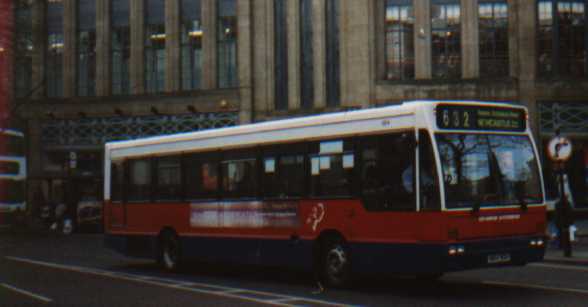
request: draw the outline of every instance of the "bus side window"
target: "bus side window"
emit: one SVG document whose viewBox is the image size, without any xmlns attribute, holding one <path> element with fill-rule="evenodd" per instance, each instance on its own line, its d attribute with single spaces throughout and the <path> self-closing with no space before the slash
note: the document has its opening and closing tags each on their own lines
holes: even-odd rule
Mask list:
<svg viewBox="0 0 588 307">
<path fill-rule="evenodd" d="M 150 201 L 151 197 L 152 185 L 152 166 L 151 159 L 142 159 L 138 160 L 130 160 L 129 171 L 129 185 L 127 190 L 128 196 L 128 200 L 132 202 L 146 202 Z"/>
<path fill-rule="evenodd" d="M 352 195 L 352 187 L 354 172 L 354 166 L 353 139 L 345 139 L 347 140 L 327 141 L 320 142 L 318 147 L 311 151 L 309 157 L 310 162 L 311 184 L 311 195 L 322 197 L 348 197 Z"/>
<path fill-rule="evenodd" d="M 281 187 L 283 190 L 283 194 L 287 197 L 302 197 L 305 192 L 305 186 L 304 184 L 306 180 L 305 176 L 304 155 L 286 155 L 280 157 L 278 164 L 279 179 Z"/>
<path fill-rule="evenodd" d="M 438 211 L 441 209 L 439 184 L 437 174 L 437 167 L 430 137 L 428 132 L 422 129 L 419 133 L 419 142 L 420 186 L 420 208 L 424 211 Z"/>
<path fill-rule="evenodd" d="M 291 143 L 265 147 L 262 151 L 261 167 L 262 195 L 266 198 L 277 198 L 281 199 L 288 198 L 298 198 L 303 197 L 306 193 L 306 183 L 308 182 L 306 177 L 305 158 L 308 147 L 308 143 Z"/>
<path fill-rule="evenodd" d="M 263 166 L 262 167 L 263 196 L 267 198 L 277 198 L 281 196 L 282 192 L 278 179 L 277 166 L 277 158 L 274 156 L 267 156 L 262 159 Z"/>
<path fill-rule="evenodd" d="M 361 162 L 362 166 L 361 179 L 361 195 L 366 210 L 371 211 L 416 211 L 414 164 L 415 153 L 414 148 L 414 134 L 409 132 L 383 135 L 383 136 L 363 138 L 361 142 Z"/>
<path fill-rule="evenodd" d="M 162 157 L 157 160 L 157 168 L 156 166 L 157 173 L 156 177 L 157 183 L 157 195 L 156 199 L 159 201 L 178 201 L 182 199 L 182 185 L 181 158 L 177 155 L 172 157 Z"/>
<path fill-rule="evenodd" d="M 123 202 L 124 180 L 124 161 L 113 161 L 111 165 L 111 202 Z"/>
<path fill-rule="evenodd" d="M 185 194 L 187 199 L 192 200 L 213 199 L 218 197 L 218 168 L 219 164 L 213 156 L 193 154 L 185 157 L 183 169 L 184 167 Z"/>
<path fill-rule="evenodd" d="M 254 153 L 246 154 L 241 154 L 237 152 L 234 157 L 228 156 L 226 160 L 222 161 L 221 165 L 222 173 L 222 178 L 223 197 L 228 198 L 251 198 L 256 197 L 258 193 L 257 164 L 257 160 Z"/>
</svg>

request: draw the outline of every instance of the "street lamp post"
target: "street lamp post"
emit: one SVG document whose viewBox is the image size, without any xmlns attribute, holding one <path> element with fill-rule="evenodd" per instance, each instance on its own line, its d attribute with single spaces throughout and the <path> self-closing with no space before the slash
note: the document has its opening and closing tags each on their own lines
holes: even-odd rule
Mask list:
<svg viewBox="0 0 588 307">
<path fill-rule="evenodd" d="M 559 177 L 560 185 L 559 183 L 560 195 L 560 202 L 557 208 L 557 214 L 560 220 L 559 226 L 560 230 L 561 238 L 560 237 L 561 247 L 564 251 L 564 257 L 572 257 L 572 252 L 570 236 L 570 213 L 569 206 L 565 192 L 564 178 L 565 168 L 565 164 L 562 162 L 559 163 Z"/>
<path fill-rule="evenodd" d="M 564 257 L 572 257 L 572 250 L 570 236 L 570 213 L 570 205 L 565 194 L 565 186 L 564 182 L 565 170 L 565 162 L 570 159 L 572 152 L 572 144 L 570 140 L 564 137 L 561 137 L 559 129 L 557 129 L 555 137 L 550 140 L 548 147 L 549 158 L 555 163 L 559 179 L 560 200 L 556 206 L 556 213 L 558 224 L 558 228 L 560 235 L 560 243 L 561 247 L 564 251 Z"/>
</svg>

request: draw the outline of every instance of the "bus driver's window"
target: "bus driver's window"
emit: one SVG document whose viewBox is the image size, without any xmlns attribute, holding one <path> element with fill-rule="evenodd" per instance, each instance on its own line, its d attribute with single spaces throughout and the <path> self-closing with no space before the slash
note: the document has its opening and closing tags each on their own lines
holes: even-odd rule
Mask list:
<svg viewBox="0 0 588 307">
<path fill-rule="evenodd" d="M 416 211 L 415 194 L 414 162 L 415 152 L 415 145 L 414 133 L 408 132 L 406 133 L 397 133 L 374 137 L 367 137 L 362 140 L 362 193 L 363 203 L 368 211 Z"/>
<path fill-rule="evenodd" d="M 437 174 L 437 168 L 433 149 L 430 136 L 428 132 L 422 129 L 419 133 L 419 146 L 420 182 L 420 210 L 425 211 L 437 211 L 441 209 L 440 198 L 440 193 Z"/>
</svg>

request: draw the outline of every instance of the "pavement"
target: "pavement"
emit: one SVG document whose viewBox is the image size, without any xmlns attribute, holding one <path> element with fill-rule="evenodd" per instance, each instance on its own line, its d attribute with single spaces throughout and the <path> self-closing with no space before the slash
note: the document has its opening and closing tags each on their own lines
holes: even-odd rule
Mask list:
<svg viewBox="0 0 588 307">
<path fill-rule="evenodd" d="M 572 243 L 572 253 L 571 257 L 565 257 L 563 249 L 560 249 L 557 242 L 549 242 L 546 251 L 544 262 L 554 263 L 558 264 L 579 265 L 588 266 L 588 236 L 577 237 L 575 242 Z"/>
<path fill-rule="evenodd" d="M 572 253 L 571 257 L 564 257 L 564 250 L 559 247 L 559 242 L 556 240 L 552 240 L 547 243 L 546 253 L 544 258 L 544 262 L 559 264 L 576 265 L 581 265 L 588 266 L 588 220 L 585 219 L 575 220 L 574 225 L 576 228 L 575 239 L 572 243 Z M 551 222 L 548 228 L 553 229 L 553 222 Z"/>
</svg>

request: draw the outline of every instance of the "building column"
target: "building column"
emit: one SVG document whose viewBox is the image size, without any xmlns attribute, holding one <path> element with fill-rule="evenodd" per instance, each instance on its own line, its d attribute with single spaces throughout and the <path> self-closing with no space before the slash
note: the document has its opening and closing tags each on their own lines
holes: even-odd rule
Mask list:
<svg viewBox="0 0 588 307">
<path fill-rule="evenodd" d="M 96 3 L 97 24 L 96 29 L 96 92 L 97 96 L 109 96 L 111 92 L 111 42 L 110 22 L 111 18 L 111 0 L 97 0 Z"/>
<path fill-rule="evenodd" d="M 314 106 L 318 109 L 325 108 L 327 104 L 326 101 L 326 40 L 325 42 L 326 34 L 326 4 L 324 0 L 312 0 L 313 44 L 313 61 L 314 65 L 313 69 L 314 89 Z"/>
<path fill-rule="evenodd" d="M 42 1 L 32 1 L 32 10 L 31 14 L 32 22 L 33 53 L 32 58 L 32 89 L 37 89 L 32 93 L 32 98 L 36 99 L 45 96 L 46 90 L 45 70 L 47 50 L 46 19 L 46 2 Z"/>
<path fill-rule="evenodd" d="M 144 53 L 145 29 L 145 19 L 144 0 L 130 0 L 130 45 L 131 52 L 130 57 L 130 79 L 131 93 L 137 95 L 143 94 L 145 92 Z"/>
<path fill-rule="evenodd" d="M 300 0 L 287 0 L 287 29 L 288 51 L 288 110 L 299 110 L 301 105 L 300 96 L 301 91 L 300 76 L 301 71 L 300 62 Z"/>
<path fill-rule="evenodd" d="M 76 96 L 77 80 L 77 15 L 77 0 L 64 0 L 64 14 L 63 18 L 64 24 L 64 42 L 63 65 L 63 75 L 64 97 L 67 98 Z"/>
<path fill-rule="evenodd" d="M 202 26 L 204 34 L 202 39 L 203 49 L 203 65 L 202 69 L 203 89 L 217 89 L 217 18 L 217 9 L 216 0 L 202 0 Z"/>
<path fill-rule="evenodd" d="M 252 63 L 253 59 L 252 48 L 252 0 L 237 0 L 237 24 L 238 30 L 237 45 L 237 56 L 240 104 L 239 123 L 241 124 L 250 123 L 254 120 L 253 115 L 253 101 L 252 97 L 253 93 L 252 84 Z"/>
<path fill-rule="evenodd" d="M 536 34 L 537 28 L 536 24 L 537 14 L 536 0 L 519 0 L 517 13 L 518 21 L 518 53 L 519 71 L 518 75 L 519 83 L 519 92 L 521 103 L 527 107 L 529 111 L 529 117 L 531 129 L 536 140 L 539 140 L 539 117 L 537 103 L 535 78 L 536 74 Z"/>
<path fill-rule="evenodd" d="M 181 49 L 180 8 L 180 0 L 165 0 L 165 8 L 166 48 L 165 52 L 166 54 L 165 84 L 166 92 L 175 92 L 181 90 Z"/>
<path fill-rule="evenodd" d="M 38 115 L 36 118 L 27 119 L 26 133 L 27 151 L 26 160 L 27 158 L 27 176 L 30 178 L 37 178 L 42 177 L 43 173 L 42 156 L 46 154 L 42 145 L 41 133 L 42 135 L 41 126 L 41 120 Z M 34 200 L 34 192 L 41 190 L 41 180 L 27 180 L 27 198 L 29 201 Z M 31 203 L 26 210 L 34 210 L 40 208 L 32 208 L 33 205 L 39 206 L 40 204 Z"/>
<path fill-rule="evenodd" d="M 340 54 L 341 62 L 341 106 L 356 106 L 367 107 L 370 103 L 370 92 L 372 77 L 370 69 L 372 51 L 370 47 L 374 45 L 370 38 L 370 33 L 372 35 L 370 19 L 374 17 L 370 12 L 370 6 L 367 1 L 347 0 L 341 0 L 340 27 L 340 42 L 341 50 Z"/>
<path fill-rule="evenodd" d="M 416 80 L 431 79 L 432 77 L 431 29 L 431 7 L 430 0 L 414 0 L 415 22 L 415 76 Z"/>
<path fill-rule="evenodd" d="M 461 0 L 462 14 L 461 26 L 462 36 L 461 42 L 462 54 L 462 78 L 467 79 L 473 79 L 478 78 L 480 69 L 479 64 L 479 41 L 478 0 Z"/>
<path fill-rule="evenodd" d="M 508 0 L 508 29 L 509 59 L 509 76 L 513 78 L 517 78 L 519 70 L 519 61 L 518 54 L 519 50 L 518 45 L 518 6 L 518 0 Z"/>
<path fill-rule="evenodd" d="M 26 137 L 27 141 L 27 167 L 29 170 L 29 174 L 35 176 L 39 176 L 42 172 L 42 161 L 41 157 L 43 152 L 41 136 L 41 117 L 45 114 L 40 114 L 27 120 L 27 133 Z"/>
<path fill-rule="evenodd" d="M 264 114 L 275 109 L 274 100 L 274 5 L 274 0 L 253 1 L 252 21 L 255 32 L 253 39 L 255 48 L 252 50 L 253 54 L 253 64 L 254 108 L 256 113 Z"/>
</svg>

